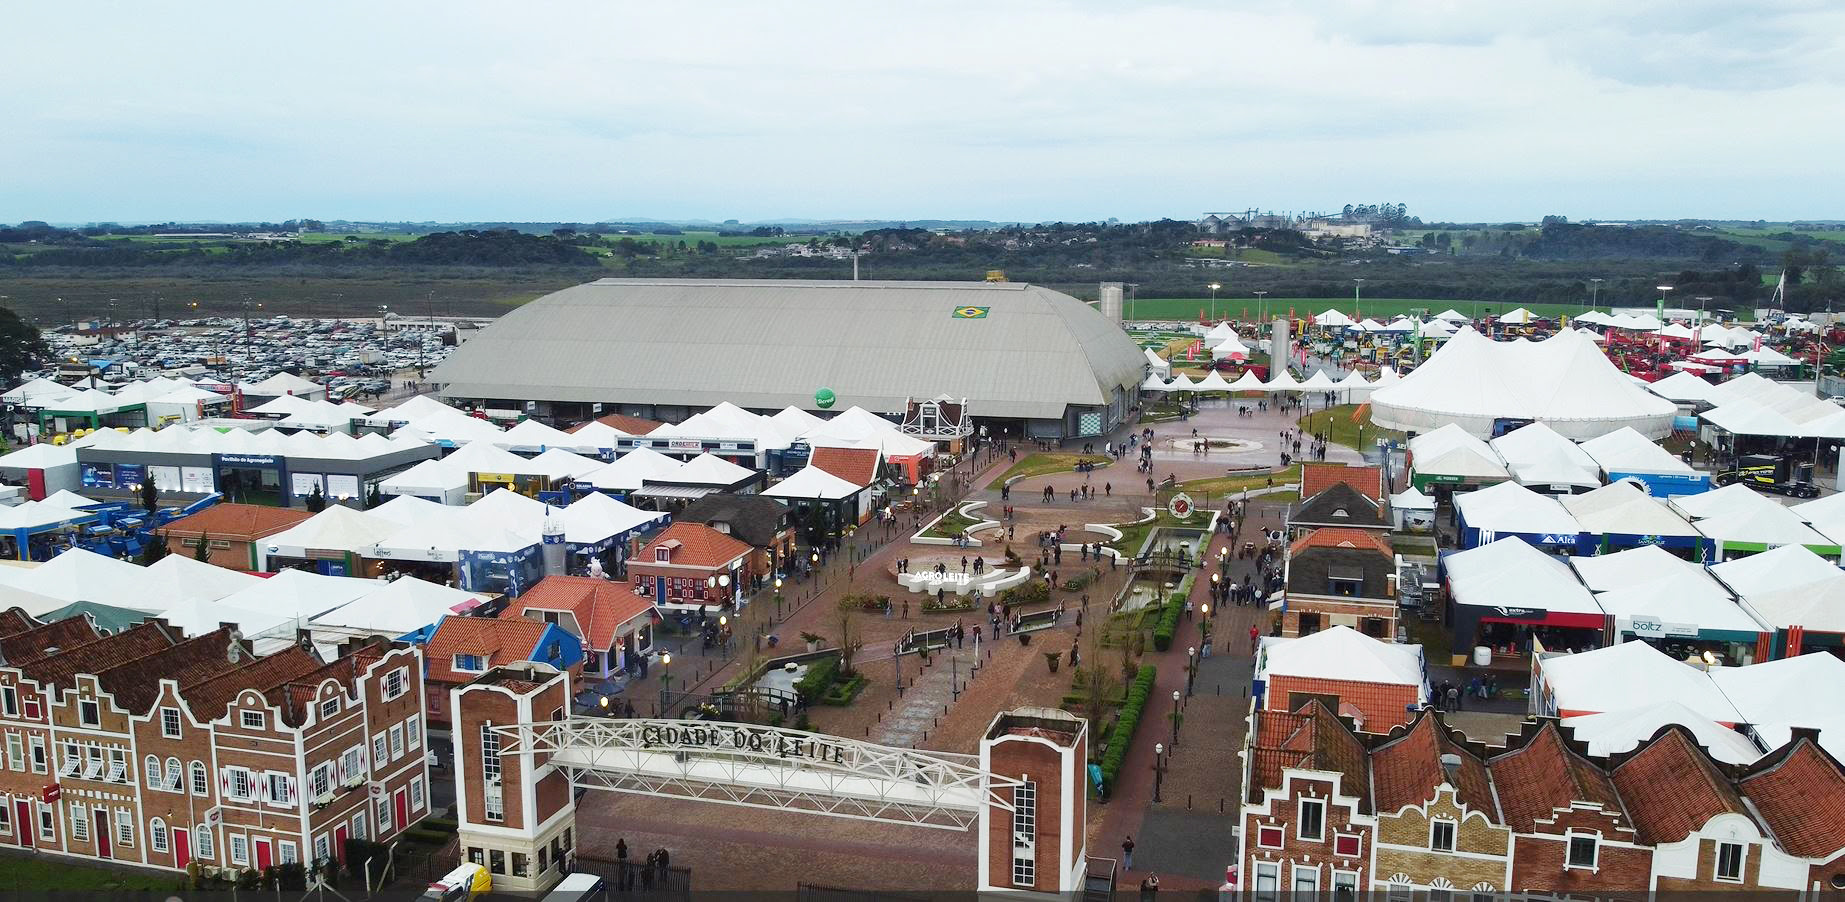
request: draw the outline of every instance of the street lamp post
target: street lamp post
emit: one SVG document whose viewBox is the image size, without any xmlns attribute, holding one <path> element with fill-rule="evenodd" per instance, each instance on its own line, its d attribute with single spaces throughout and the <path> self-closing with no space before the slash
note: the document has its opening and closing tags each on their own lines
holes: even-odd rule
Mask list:
<svg viewBox="0 0 1845 902">
<path fill-rule="evenodd" d="M 1188 676 L 1186 692 L 1187 697 L 1193 694 L 1198 661 L 1196 645 L 1187 649 L 1187 664 Z"/>
<path fill-rule="evenodd" d="M 1354 292 L 1355 312 L 1359 312 L 1356 306 L 1361 303 L 1361 293 L 1362 283 L 1366 280 L 1363 278 L 1354 278 L 1355 286 Z"/>
<path fill-rule="evenodd" d="M 778 619 L 782 616 L 783 597 L 781 592 L 783 585 L 783 579 L 778 576 L 773 581 L 774 591 L 774 599 L 776 606 L 776 615 Z"/>
<path fill-rule="evenodd" d="M 1589 279 L 1591 283 L 1592 292 L 1591 309 L 1598 307 L 1598 300 L 1599 286 L 1605 279 L 1597 277 Z"/>
<path fill-rule="evenodd" d="M 1180 706 L 1182 695 L 1178 689 L 1172 692 L 1173 709 L 1172 714 L 1172 746 L 1175 750 L 1178 742 L 1180 719 Z"/>
<path fill-rule="evenodd" d="M 1267 316 L 1266 311 L 1266 304 L 1265 297 L 1268 292 L 1267 290 L 1258 290 L 1253 292 L 1258 298 L 1259 304 L 1259 321 L 1266 321 Z"/>
<path fill-rule="evenodd" d="M 1215 299 L 1218 291 L 1221 287 L 1220 283 L 1213 282 L 1208 285 L 1211 292 L 1210 318 L 1212 323 L 1216 324 L 1215 313 Z"/>
<path fill-rule="evenodd" d="M 668 691 L 671 689 L 670 668 L 672 657 L 670 652 L 663 652 L 661 657 L 663 669 L 662 679 L 665 684 Z"/>
<path fill-rule="evenodd" d="M 1165 746 L 1159 742 L 1155 745 L 1156 759 L 1154 764 L 1155 776 L 1155 784 L 1153 796 L 1153 802 L 1161 802 L 1161 791 L 1165 766 Z"/>
</svg>

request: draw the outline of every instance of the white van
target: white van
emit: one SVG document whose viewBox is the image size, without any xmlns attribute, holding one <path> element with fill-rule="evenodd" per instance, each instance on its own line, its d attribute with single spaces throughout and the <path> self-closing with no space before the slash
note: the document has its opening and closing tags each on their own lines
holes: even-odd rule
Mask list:
<svg viewBox="0 0 1845 902">
<path fill-rule="evenodd" d="M 544 902 L 603 902 L 606 898 L 606 888 L 604 880 L 597 875 L 579 872 L 568 875 L 544 898 Z"/>
</svg>

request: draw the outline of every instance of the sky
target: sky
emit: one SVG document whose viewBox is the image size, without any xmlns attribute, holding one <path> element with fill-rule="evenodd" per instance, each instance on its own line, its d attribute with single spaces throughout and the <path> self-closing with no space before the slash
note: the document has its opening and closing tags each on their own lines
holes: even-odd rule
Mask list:
<svg viewBox="0 0 1845 902">
<path fill-rule="evenodd" d="M 12 77 L 0 100 L 0 221 L 235 221 L 292 219 L 589 222 L 614 219 L 1192 219 L 1207 211 L 1335 211 L 1346 203 L 1400 202 L 1429 221 L 1680 218 L 1845 219 L 1845 4 L 1821 0 L 1745 3 L 1692 0 L 1409 2 L 858 2 L 490 3 L 34 3 L 9 6 L 0 52 Z"/>
</svg>

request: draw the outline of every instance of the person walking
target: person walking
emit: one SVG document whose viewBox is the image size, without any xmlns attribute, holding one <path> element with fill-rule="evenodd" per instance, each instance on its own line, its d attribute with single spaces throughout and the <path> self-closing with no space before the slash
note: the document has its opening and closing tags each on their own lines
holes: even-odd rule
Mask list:
<svg viewBox="0 0 1845 902">
<path fill-rule="evenodd" d="M 627 891 L 632 887 L 633 877 L 630 866 L 628 848 L 625 842 L 625 838 L 618 838 L 616 853 L 618 868 L 617 882 L 619 891 Z"/>
<path fill-rule="evenodd" d="M 1123 870 L 1132 870 L 1133 864 L 1133 852 L 1135 847 L 1135 843 L 1130 833 L 1124 839 L 1121 845 L 1123 852 Z"/>
</svg>

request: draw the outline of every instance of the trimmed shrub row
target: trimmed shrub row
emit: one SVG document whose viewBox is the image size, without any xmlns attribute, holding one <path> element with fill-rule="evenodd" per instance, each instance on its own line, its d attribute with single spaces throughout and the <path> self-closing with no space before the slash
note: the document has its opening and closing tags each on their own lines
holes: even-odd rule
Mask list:
<svg viewBox="0 0 1845 902">
<path fill-rule="evenodd" d="M 1182 614 L 1185 602 L 1185 594 L 1176 593 L 1171 596 L 1161 612 L 1152 636 L 1153 648 L 1162 653 L 1170 648 Z"/>
<path fill-rule="evenodd" d="M 834 683 L 838 676 L 839 660 L 837 656 L 830 656 L 809 662 L 807 672 L 794 685 L 794 689 L 804 704 L 814 704 Z"/>
<path fill-rule="evenodd" d="M 1127 690 L 1114 727 L 1109 736 L 1106 750 L 1101 765 L 1104 787 L 1112 787 L 1154 686 L 1157 675 L 1157 669 L 1151 664 L 1141 666 Z"/>
</svg>

